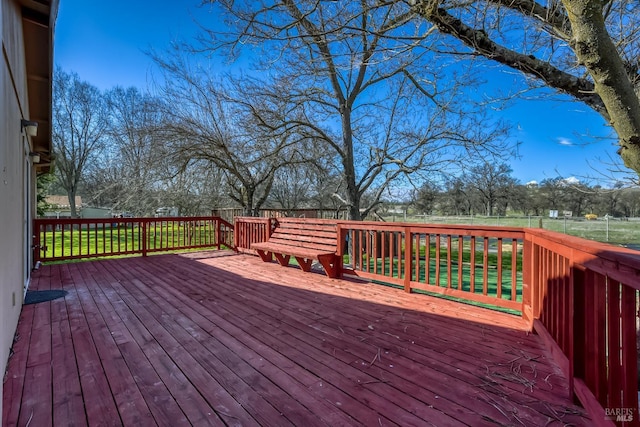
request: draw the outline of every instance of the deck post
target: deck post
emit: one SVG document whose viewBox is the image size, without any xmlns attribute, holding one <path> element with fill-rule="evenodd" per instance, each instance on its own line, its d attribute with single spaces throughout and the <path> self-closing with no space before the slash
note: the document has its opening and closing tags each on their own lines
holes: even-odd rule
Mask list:
<svg viewBox="0 0 640 427">
<path fill-rule="evenodd" d="M 266 228 L 267 226 L 266 235 L 266 240 L 268 240 L 271 236 L 273 232 L 273 223 L 274 219 L 272 218 L 268 218 L 266 222 Z"/>
<path fill-rule="evenodd" d="M 337 242 L 336 249 L 337 256 L 336 267 L 336 278 L 342 278 L 343 263 L 344 255 L 344 241 L 342 225 L 338 222 L 336 225 Z"/>
<path fill-rule="evenodd" d="M 533 264 L 533 245 L 531 240 L 531 236 L 525 233 L 525 237 L 523 241 L 522 268 L 522 316 L 528 326 L 530 331 L 533 330 L 533 325 L 535 317 L 534 313 L 533 290 L 534 283 L 533 282 L 532 272 L 535 267 Z M 515 253 L 511 255 L 515 257 Z"/>
<path fill-rule="evenodd" d="M 239 245 L 240 241 L 240 236 L 242 232 L 240 227 L 238 217 L 234 217 L 234 246 L 236 249 L 241 246 Z"/>
<path fill-rule="evenodd" d="M 145 257 L 147 256 L 147 222 L 143 220 L 143 221 L 140 222 L 141 228 L 142 248 L 142 256 Z"/>
<path fill-rule="evenodd" d="M 217 249 L 220 250 L 221 248 L 221 241 L 222 237 L 221 230 L 221 221 L 220 223 L 219 219 L 214 219 L 216 226 L 216 231 Z"/>
</svg>

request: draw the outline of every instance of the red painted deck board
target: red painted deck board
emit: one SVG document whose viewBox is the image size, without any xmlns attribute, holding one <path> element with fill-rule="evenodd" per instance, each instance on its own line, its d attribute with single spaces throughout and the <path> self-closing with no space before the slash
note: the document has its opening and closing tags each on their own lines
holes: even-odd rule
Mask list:
<svg viewBox="0 0 640 427">
<path fill-rule="evenodd" d="M 524 332 L 525 325 L 519 317 L 368 283 L 340 280 L 260 261 L 257 257 L 222 252 L 205 252 L 44 266 L 33 276 L 32 289 L 67 289 L 66 299 L 24 307 L 4 389 L 3 425 L 94 425 L 106 422 L 125 425 L 429 425 L 590 425 L 583 411 L 570 401 L 567 382 L 538 337 Z"/>
</svg>

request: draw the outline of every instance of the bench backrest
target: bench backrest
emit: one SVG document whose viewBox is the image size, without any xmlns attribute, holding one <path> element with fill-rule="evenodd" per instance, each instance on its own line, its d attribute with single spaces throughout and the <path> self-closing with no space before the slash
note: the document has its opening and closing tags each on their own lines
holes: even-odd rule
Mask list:
<svg viewBox="0 0 640 427">
<path fill-rule="evenodd" d="M 278 218 L 276 221 L 276 227 L 268 241 L 270 242 L 324 251 L 333 252 L 337 252 L 337 224 L 331 220 L 296 218 Z"/>
</svg>

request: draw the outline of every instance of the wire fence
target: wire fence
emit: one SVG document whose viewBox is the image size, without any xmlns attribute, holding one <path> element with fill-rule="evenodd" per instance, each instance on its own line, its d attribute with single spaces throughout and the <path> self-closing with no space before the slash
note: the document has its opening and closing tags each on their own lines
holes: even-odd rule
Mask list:
<svg viewBox="0 0 640 427">
<path fill-rule="evenodd" d="M 541 228 L 596 241 L 620 245 L 640 250 L 640 218 L 616 218 L 604 217 L 592 220 L 588 220 L 584 218 L 552 218 L 540 216 L 445 216 L 388 214 L 381 217 L 388 222 L 399 222 L 442 224 L 481 225 Z"/>
</svg>

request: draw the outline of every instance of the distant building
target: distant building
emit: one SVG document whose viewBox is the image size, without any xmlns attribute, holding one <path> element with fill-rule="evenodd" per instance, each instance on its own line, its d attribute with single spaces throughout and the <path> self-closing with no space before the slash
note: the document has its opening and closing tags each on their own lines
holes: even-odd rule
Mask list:
<svg viewBox="0 0 640 427">
<path fill-rule="evenodd" d="M 113 218 L 112 209 L 106 208 L 92 207 L 88 207 L 84 206 L 82 209 L 80 217 L 83 218 L 97 219 L 108 218 Z"/>
<path fill-rule="evenodd" d="M 176 207 L 161 207 L 157 209 L 155 213 L 155 217 L 174 217 L 178 216 L 180 210 Z"/>
<path fill-rule="evenodd" d="M 64 195 L 50 195 L 45 198 L 45 203 L 47 204 L 47 208 L 45 208 L 44 217 L 49 218 L 70 218 L 71 216 L 69 201 L 68 196 Z M 76 196 L 75 199 L 76 208 L 79 215 L 81 215 L 83 207 L 81 196 Z"/>
</svg>

